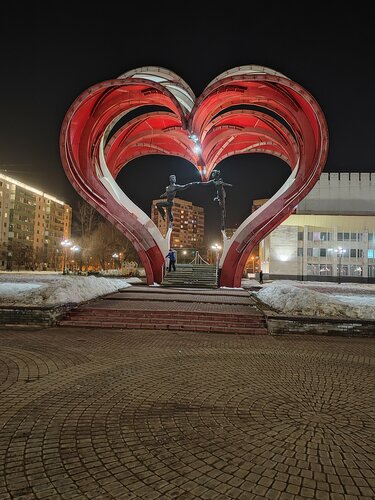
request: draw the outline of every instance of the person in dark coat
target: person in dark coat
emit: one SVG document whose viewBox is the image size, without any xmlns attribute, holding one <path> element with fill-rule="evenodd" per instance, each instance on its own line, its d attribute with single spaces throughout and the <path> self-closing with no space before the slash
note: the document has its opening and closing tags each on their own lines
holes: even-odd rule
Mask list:
<svg viewBox="0 0 375 500">
<path fill-rule="evenodd" d="M 176 271 L 176 267 L 175 265 L 176 259 L 176 255 L 173 249 L 170 249 L 168 254 L 167 254 L 166 258 L 169 258 L 169 265 L 168 270 L 170 273 L 173 267 L 173 271 Z"/>
<path fill-rule="evenodd" d="M 264 271 L 260 270 L 259 275 L 259 283 L 262 284 L 263 284 L 263 272 Z"/>
</svg>

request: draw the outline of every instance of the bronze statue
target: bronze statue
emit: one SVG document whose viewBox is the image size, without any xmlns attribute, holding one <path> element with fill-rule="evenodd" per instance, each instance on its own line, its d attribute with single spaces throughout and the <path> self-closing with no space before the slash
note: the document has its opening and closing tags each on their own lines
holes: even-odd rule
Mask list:
<svg viewBox="0 0 375 500">
<path fill-rule="evenodd" d="M 221 229 L 224 230 L 225 228 L 226 206 L 225 208 L 226 193 L 224 188 L 225 186 L 229 187 L 233 187 L 233 184 L 225 183 L 221 177 L 220 170 L 213 170 L 211 175 L 212 179 L 206 182 L 198 183 L 200 184 L 207 185 L 214 184 L 216 189 L 216 196 L 213 201 L 217 201 L 221 210 Z"/>
<path fill-rule="evenodd" d="M 156 206 L 164 221 L 165 219 L 165 211 L 164 207 L 167 209 L 169 224 L 171 228 L 173 219 L 172 209 L 177 192 L 184 190 L 193 185 L 201 184 L 198 182 L 192 182 L 185 185 L 180 185 L 176 184 L 176 176 L 173 174 L 169 176 L 170 184 L 166 187 L 166 191 L 159 198 L 166 198 L 166 201 L 161 201 L 156 203 Z"/>
</svg>

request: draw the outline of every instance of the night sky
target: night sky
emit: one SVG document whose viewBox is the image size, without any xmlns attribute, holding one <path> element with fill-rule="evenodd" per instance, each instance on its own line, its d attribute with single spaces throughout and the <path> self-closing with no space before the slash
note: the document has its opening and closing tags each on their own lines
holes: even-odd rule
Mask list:
<svg viewBox="0 0 375 500">
<path fill-rule="evenodd" d="M 284 74 L 306 88 L 320 104 L 328 123 L 330 143 L 325 172 L 375 172 L 373 148 L 375 138 L 373 120 L 375 108 L 374 84 L 373 30 L 369 14 L 356 7 L 355 11 L 338 10 L 334 12 L 318 9 L 319 3 L 309 4 L 295 3 L 295 11 L 280 4 L 275 7 L 260 8 L 254 3 L 245 4 L 249 13 L 241 11 L 240 4 L 233 4 L 234 13 L 203 15 L 199 10 L 200 4 L 178 4 L 183 13 L 165 15 L 161 6 L 155 13 L 140 4 L 138 9 L 107 3 L 83 12 L 68 10 L 68 4 L 56 4 L 62 9 L 53 13 L 34 5 L 30 10 L 15 6 L 3 6 L 0 18 L 1 59 L 0 98 L 0 171 L 34 186 L 63 200 L 75 207 L 80 197 L 70 185 L 62 166 L 59 154 L 59 134 L 64 115 L 76 97 L 93 84 L 113 78 L 130 69 L 147 65 L 166 67 L 181 76 L 198 96 L 212 79 L 222 72 L 238 65 L 254 64 L 267 66 Z M 219 165 L 224 181 L 234 184 L 232 188 L 227 188 L 227 227 L 238 225 L 249 214 L 252 200 L 271 196 L 289 176 L 289 167 L 277 158 L 258 154 L 248 154 L 225 160 Z M 136 203 L 149 214 L 152 199 L 158 197 L 164 190 L 170 174 L 175 173 L 180 184 L 199 179 L 196 169 L 184 160 L 172 157 L 152 156 L 135 160 L 124 168 L 118 178 L 119 184 Z M 184 197 L 205 208 L 208 240 L 219 235 L 220 211 L 213 201 L 213 187 L 196 186 L 184 192 Z M 311 4 L 316 10 L 310 12 Z"/>
</svg>

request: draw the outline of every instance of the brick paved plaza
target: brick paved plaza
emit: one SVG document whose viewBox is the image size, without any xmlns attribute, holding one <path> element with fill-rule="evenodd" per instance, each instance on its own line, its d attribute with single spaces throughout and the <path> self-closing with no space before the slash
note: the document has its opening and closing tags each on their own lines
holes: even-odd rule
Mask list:
<svg viewBox="0 0 375 500">
<path fill-rule="evenodd" d="M 187 333 L 55 328 L 40 330 L 7 330 L 3 327 L 0 332 L 0 499 L 67 499 L 71 498 L 124 499 L 138 498 L 147 499 L 287 499 L 302 498 L 344 500 L 375 498 L 375 344 L 373 339 L 307 336 L 274 337 Z"/>
</svg>

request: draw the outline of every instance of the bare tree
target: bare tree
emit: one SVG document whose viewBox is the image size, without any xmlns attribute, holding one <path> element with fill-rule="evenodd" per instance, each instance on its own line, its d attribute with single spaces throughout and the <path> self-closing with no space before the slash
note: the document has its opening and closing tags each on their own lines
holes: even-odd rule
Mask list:
<svg viewBox="0 0 375 500">
<path fill-rule="evenodd" d="M 102 269 L 106 269 L 109 263 L 113 264 L 113 259 L 112 255 L 116 253 L 120 255 L 122 260 L 134 261 L 139 262 L 139 258 L 137 253 L 130 241 L 116 228 L 111 223 L 105 219 L 90 205 L 83 200 L 79 201 L 74 223 L 76 235 L 74 239 L 75 243 L 80 246 L 81 250 L 77 257 L 80 261 L 80 268 L 83 264 L 87 267 L 91 264 L 98 263 Z"/>
<path fill-rule="evenodd" d="M 77 236 L 74 239 L 76 244 L 80 246 L 81 250 L 78 258 L 80 262 L 80 268 L 84 263 L 87 267 L 89 263 L 89 258 L 91 254 L 92 240 L 93 235 L 100 221 L 104 221 L 102 217 L 93 207 L 83 200 L 79 200 L 77 209 L 74 213 L 74 228 L 73 230 Z"/>
<path fill-rule="evenodd" d="M 19 271 L 21 267 L 28 268 L 32 267 L 33 259 L 33 250 L 32 246 L 28 245 L 21 241 L 12 240 L 9 245 L 8 252 L 10 263 L 9 261 L 9 266 L 12 271 L 14 266 L 16 266 L 18 271 Z"/>
<path fill-rule="evenodd" d="M 39 268 L 43 269 L 44 267 L 44 263 L 47 263 L 47 253 L 46 249 L 39 247 L 34 249 L 33 254 L 33 268 L 35 269 Z"/>
<path fill-rule="evenodd" d="M 76 217 L 78 224 L 78 228 L 80 235 L 80 237 L 85 238 L 90 235 L 97 225 L 101 218 L 100 214 L 93 207 L 83 200 L 78 201 L 78 208 Z"/>
<path fill-rule="evenodd" d="M 137 253 L 130 241 L 116 228 L 105 220 L 104 222 L 100 222 L 90 238 L 90 245 L 88 249 L 90 254 L 95 260 L 99 262 L 102 269 L 106 269 L 108 264 L 109 263 L 113 262 L 112 254 L 116 253 L 121 256 L 121 260 L 130 260 L 139 262 L 139 258 Z"/>
</svg>

